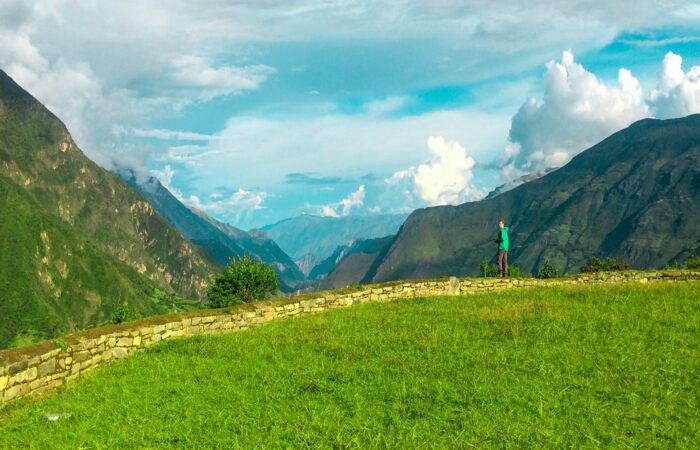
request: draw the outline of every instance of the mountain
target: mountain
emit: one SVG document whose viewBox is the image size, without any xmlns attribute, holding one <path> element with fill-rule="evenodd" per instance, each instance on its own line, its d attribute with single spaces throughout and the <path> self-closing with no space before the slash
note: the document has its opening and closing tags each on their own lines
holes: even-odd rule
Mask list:
<svg viewBox="0 0 700 450">
<path fill-rule="evenodd" d="M 23 333 L 46 337 L 95 324 L 108 319 L 116 303 L 127 302 L 144 314 L 156 313 L 159 308 L 149 297 L 156 288 L 190 298 L 200 297 L 205 289 L 210 275 L 220 269 L 200 248 L 191 244 L 158 214 L 143 196 L 134 191 L 122 179 L 97 165 L 85 156 L 75 144 L 62 122 L 7 75 L 0 70 L 0 172 L 2 191 L 0 209 L 3 243 L 0 249 L 0 316 L 0 345 L 7 345 Z"/>
<path fill-rule="evenodd" d="M 532 181 L 541 177 L 557 169 L 554 167 L 548 168 L 524 175 L 513 180 L 496 187 L 492 191 L 488 193 L 485 199 L 489 199 L 508 191 L 513 189 L 518 186 L 527 182 Z"/>
<path fill-rule="evenodd" d="M 129 183 L 133 187 L 143 194 L 160 214 L 164 217 L 189 240 L 205 249 L 213 260 L 224 266 L 233 258 L 247 255 L 259 258 L 272 266 L 279 275 L 282 291 L 289 292 L 305 279 L 304 275 L 288 255 L 281 250 L 277 244 L 263 233 L 258 231 L 247 232 L 218 221 L 202 211 L 191 209 L 186 206 L 175 197 L 156 178 L 150 178 L 140 183 L 130 172 L 122 175 Z"/>
<path fill-rule="evenodd" d="M 453 275 L 477 274 L 480 261 L 494 258 L 497 221 L 502 216 L 510 224 L 511 263 L 533 274 L 548 258 L 559 271 L 577 271 L 582 263 L 591 256 L 610 256 L 624 259 L 636 268 L 659 267 L 700 254 L 700 118 L 699 114 L 669 121 L 648 119 L 637 122 L 578 155 L 562 168 L 489 199 L 455 206 L 436 207 L 418 210 L 411 214 L 376 266 L 365 278 L 373 281 Z"/>
<path fill-rule="evenodd" d="M 344 245 L 353 240 L 376 238 L 396 233 L 407 216 L 402 214 L 361 216 L 325 217 L 305 214 L 265 226 L 261 229 L 295 260 L 305 274 L 309 274 L 312 268 L 328 257 L 340 246 Z"/>
<path fill-rule="evenodd" d="M 340 288 L 353 284 L 357 284 L 367 281 L 363 278 L 371 269 L 384 249 L 390 244 L 395 236 L 391 235 L 381 238 L 374 239 L 356 240 L 337 248 L 333 254 L 313 269 L 309 278 L 319 280 L 315 289 L 325 290 Z"/>
</svg>

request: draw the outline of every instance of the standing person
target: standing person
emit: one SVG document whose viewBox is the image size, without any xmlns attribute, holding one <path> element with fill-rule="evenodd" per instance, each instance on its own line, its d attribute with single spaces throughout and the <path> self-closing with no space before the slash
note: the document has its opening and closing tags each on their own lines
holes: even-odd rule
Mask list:
<svg viewBox="0 0 700 450">
<path fill-rule="evenodd" d="M 497 261 L 499 272 L 502 278 L 508 276 L 508 262 L 509 240 L 508 233 L 509 227 L 505 226 L 505 222 L 504 219 L 500 219 L 498 223 L 499 227 L 497 238 L 493 241 L 498 244 Z"/>
</svg>

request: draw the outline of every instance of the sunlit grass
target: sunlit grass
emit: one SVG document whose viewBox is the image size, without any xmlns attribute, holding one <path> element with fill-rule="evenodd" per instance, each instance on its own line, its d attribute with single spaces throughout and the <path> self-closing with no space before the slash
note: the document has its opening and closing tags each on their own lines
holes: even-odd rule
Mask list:
<svg viewBox="0 0 700 450">
<path fill-rule="evenodd" d="M 363 305 L 270 324 L 264 327 L 218 337 L 202 337 L 170 342 L 97 371 L 70 388 L 40 400 L 25 399 L 1 411 L 0 448 L 31 446 L 38 448 L 225 447 L 402 447 L 534 446 L 693 447 L 700 445 L 699 383 L 700 379 L 700 282 L 643 284 L 517 290 L 458 298 L 442 297 Z M 71 413 L 70 417 L 49 423 L 46 413 Z"/>
</svg>

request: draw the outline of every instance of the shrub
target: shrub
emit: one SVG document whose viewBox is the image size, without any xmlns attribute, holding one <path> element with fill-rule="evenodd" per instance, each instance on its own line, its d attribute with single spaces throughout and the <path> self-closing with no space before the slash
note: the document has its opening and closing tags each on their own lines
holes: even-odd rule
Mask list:
<svg viewBox="0 0 700 450">
<path fill-rule="evenodd" d="M 543 279 L 558 278 L 559 274 L 557 270 L 549 260 L 545 260 L 544 264 L 539 270 L 537 276 L 538 278 Z"/>
<path fill-rule="evenodd" d="M 232 261 L 222 274 L 215 276 L 207 291 L 208 306 L 217 308 L 237 305 L 264 299 L 279 292 L 279 288 L 277 275 L 272 268 L 260 260 L 246 256 Z"/>
<path fill-rule="evenodd" d="M 603 272 L 610 271 L 619 271 L 628 270 L 630 266 L 625 262 L 619 260 L 615 258 L 611 258 L 603 259 L 597 257 L 593 257 L 585 264 L 579 269 L 581 273 Z"/>
<path fill-rule="evenodd" d="M 63 339 L 59 338 L 58 338 L 54 340 L 54 342 L 57 348 L 64 352 L 68 349 L 69 346 L 68 345 Z"/>
<path fill-rule="evenodd" d="M 481 277 L 496 277 L 500 274 L 498 268 L 496 264 L 489 264 L 488 260 L 484 260 L 481 264 L 479 268 Z"/>
<path fill-rule="evenodd" d="M 700 270 L 700 256 L 698 256 L 693 259 L 686 261 L 685 265 L 686 269 L 693 270 Z"/>
<path fill-rule="evenodd" d="M 134 308 L 125 302 L 116 306 L 113 312 L 112 317 L 112 322 L 116 324 L 134 320 L 139 317 L 138 311 Z"/>
<path fill-rule="evenodd" d="M 525 273 L 524 271 L 519 268 L 515 266 L 509 266 L 508 270 L 508 274 L 510 277 L 517 278 L 525 278 L 530 276 L 531 275 Z"/>
</svg>

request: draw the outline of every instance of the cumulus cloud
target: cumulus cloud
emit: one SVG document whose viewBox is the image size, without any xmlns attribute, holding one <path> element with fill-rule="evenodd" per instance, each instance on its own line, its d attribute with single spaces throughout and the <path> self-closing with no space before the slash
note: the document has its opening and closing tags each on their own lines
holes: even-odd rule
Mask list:
<svg viewBox="0 0 700 450">
<path fill-rule="evenodd" d="M 410 205 L 414 207 L 457 204 L 481 199 L 486 195 L 486 191 L 477 187 L 472 183 L 475 161 L 457 141 L 449 141 L 441 137 L 429 137 L 428 142 L 428 147 L 431 153 L 430 161 L 408 169 L 396 172 L 384 182 L 392 196 L 405 199 L 402 205 Z"/>
<path fill-rule="evenodd" d="M 326 205 L 322 206 L 320 212 L 321 215 L 327 217 L 349 216 L 353 209 L 357 209 L 363 206 L 366 194 L 365 185 L 361 185 L 357 190 L 353 192 L 336 204 Z"/>
<path fill-rule="evenodd" d="M 638 80 L 625 68 L 619 70 L 617 84 L 607 84 L 576 62 L 572 51 L 564 51 L 561 62 L 549 61 L 544 77 L 544 95 L 541 101 L 531 98 L 524 103 L 512 119 L 508 143 L 501 157 L 502 178 L 508 182 L 528 174 L 543 174 L 548 169 L 564 165 L 575 155 L 635 121 L 648 117 L 667 118 L 679 117 L 700 112 L 700 66 L 693 66 L 685 73 L 682 67 L 682 57 L 671 52 L 664 57 L 656 88 L 646 97 Z"/>
<path fill-rule="evenodd" d="M 544 95 L 541 103 L 532 97 L 522 105 L 512 120 L 509 137 L 510 143 L 503 156 L 507 176 L 517 175 L 518 171 L 531 172 L 565 164 L 572 156 L 635 121 L 649 115 L 649 109 L 645 101 L 639 81 L 626 69 L 619 69 L 616 85 L 608 85 L 575 61 L 572 51 L 564 51 L 560 62 L 549 61 L 544 77 Z"/>
<path fill-rule="evenodd" d="M 649 103 L 656 117 L 663 118 L 679 117 L 700 112 L 700 66 L 694 66 L 684 73 L 682 66 L 682 57 L 669 51 L 664 58 L 657 85 L 650 95 Z"/>
</svg>

